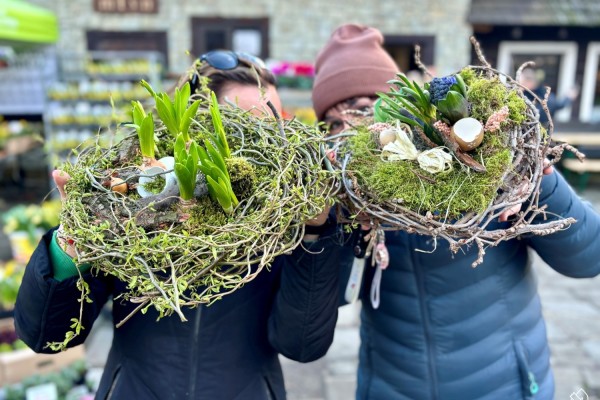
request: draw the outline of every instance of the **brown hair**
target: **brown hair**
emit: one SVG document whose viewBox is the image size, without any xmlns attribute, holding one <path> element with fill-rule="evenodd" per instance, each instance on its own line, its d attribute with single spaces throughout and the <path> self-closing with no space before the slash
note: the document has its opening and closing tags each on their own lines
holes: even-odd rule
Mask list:
<svg viewBox="0 0 600 400">
<path fill-rule="evenodd" d="M 180 87 L 187 82 L 191 81 L 195 73 L 199 76 L 208 78 L 207 86 L 219 99 L 226 84 L 232 82 L 244 85 L 257 86 L 265 87 L 269 85 L 276 86 L 276 78 L 269 70 L 258 66 L 250 61 L 239 56 L 239 63 L 237 67 L 226 70 L 218 69 L 205 62 L 196 61 L 187 73 L 182 76 L 176 86 Z"/>
</svg>

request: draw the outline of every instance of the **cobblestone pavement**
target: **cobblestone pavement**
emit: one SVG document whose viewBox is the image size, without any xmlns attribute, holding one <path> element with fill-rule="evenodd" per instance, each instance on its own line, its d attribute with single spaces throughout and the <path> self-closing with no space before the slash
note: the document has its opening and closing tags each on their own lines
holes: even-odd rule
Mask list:
<svg viewBox="0 0 600 400">
<path fill-rule="evenodd" d="M 571 398 L 572 393 L 584 389 L 591 400 L 600 400 L 600 276 L 593 279 L 573 279 L 562 276 L 547 266 L 537 255 L 533 264 L 538 276 L 538 284 L 548 331 L 548 336 L 552 353 L 552 362 L 556 384 L 555 400 L 579 400 L 578 396 Z M 340 315 L 336 329 L 334 343 L 325 357 L 312 363 L 301 364 L 282 358 L 288 393 L 288 400 L 353 400 L 356 383 L 357 354 L 359 345 L 358 324 L 359 304 L 340 307 Z M 594 189 L 585 191 L 582 196 L 600 210 L 600 190 Z"/>
</svg>

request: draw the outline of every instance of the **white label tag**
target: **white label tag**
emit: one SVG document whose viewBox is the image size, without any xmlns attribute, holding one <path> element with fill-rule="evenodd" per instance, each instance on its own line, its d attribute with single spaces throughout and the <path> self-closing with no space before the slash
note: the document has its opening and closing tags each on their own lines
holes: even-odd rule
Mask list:
<svg viewBox="0 0 600 400">
<path fill-rule="evenodd" d="M 58 394 L 56 385 L 53 383 L 48 383 L 36 386 L 26 389 L 26 400 L 58 400 Z"/>
<path fill-rule="evenodd" d="M 349 303 L 353 303 L 357 301 L 360 292 L 364 269 L 366 263 L 365 258 L 356 258 L 355 256 L 353 263 L 349 279 L 346 287 L 345 294 L 345 300 Z"/>
</svg>

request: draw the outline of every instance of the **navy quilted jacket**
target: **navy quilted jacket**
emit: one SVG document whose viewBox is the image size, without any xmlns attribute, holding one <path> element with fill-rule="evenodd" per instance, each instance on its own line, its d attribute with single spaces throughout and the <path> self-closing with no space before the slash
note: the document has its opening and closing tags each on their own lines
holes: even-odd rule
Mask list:
<svg viewBox="0 0 600 400">
<path fill-rule="evenodd" d="M 549 213 L 575 217 L 579 221 L 568 229 L 549 236 L 533 236 L 487 248 L 483 264 L 472 269 L 471 264 L 477 257 L 477 247 L 452 255 L 446 241 L 438 241 L 436 250 L 431 238 L 404 232 L 392 232 L 385 235 L 392 264 L 383 272 L 379 308 L 374 311 L 366 295 L 362 300 L 360 362 L 358 376 L 357 398 L 363 400 L 486 400 L 553 399 L 554 384 L 549 362 L 550 355 L 534 272 L 531 267 L 531 249 L 535 250 L 552 268 L 565 275 L 576 278 L 592 277 L 600 273 L 600 218 L 589 205 L 581 202 L 557 172 L 543 178 L 540 204 L 547 204 Z M 362 294 L 368 294 L 373 268 L 367 268 L 366 287 Z M 345 252 L 347 265 L 351 255 Z"/>
<path fill-rule="evenodd" d="M 146 315 L 138 313 L 116 330 L 96 399 L 159 400 L 284 400 L 286 395 L 278 353 L 302 362 L 314 360 L 324 355 L 332 341 L 337 314 L 339 269 L 337 263 L 339 246 L 332 246 L 332 231 L 322 239 L 308 246 L 310 253 L 298 247 L 292 256 L 281 256 L 276 259 L 271 272 L 265 271 L 245 286 L 211 305 L 185 310 L 187 322 L 182 322 L 178 316 L 165 317 L 156 322 L 157 313 L 151 309 Z M 50 232 L 42 240 L 28 264 L 18 296 L 15 312 L 15 322 L 18 334 L 35 352 L 51 352 L 45 346 L 48 341 L 62 341 L 71 324 L 70 319 L 79 315 L 78 291 L 75 277 L 60 282 L 52 278 L 52 267 L 48 251 Z M 90 286 L 93 303 L 85 304 L 83 320 L 85 331 L 70 344 L 77 345 L 84 341 L 106 300 L 125 292 L 126 284 L 113 278 L 86 274 L 86 280 Z M 113 320 L 118 323 L 135 308 L 134 304 L 115 299 L 113 306 Z"/>
</svg>

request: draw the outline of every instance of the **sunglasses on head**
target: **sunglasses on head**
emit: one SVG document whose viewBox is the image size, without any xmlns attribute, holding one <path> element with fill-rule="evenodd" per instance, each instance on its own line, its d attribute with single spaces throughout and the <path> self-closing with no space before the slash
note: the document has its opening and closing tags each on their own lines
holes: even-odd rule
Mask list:
<svg viewBox="0 0 600 400">
<path fill-rule="evenodd" d="M 199 61 L 207 63 L 214 68 L 221 70 L 228 70 L 236 68 L 239 64 L 241 60 L 249 62 L 264 70 L 266 67 L 264 61 L 257 57 L 245 52 L 240 52 L 225 50 L 212 50 L 200 56 Z"/>
<path fill-rule="evenodd" d="M 212 67 L 219 70 L 231 70 L 239 66 L 241 60 L 248 62 L 262 69 L 266 69 L 266 65 L 262 59 L 245 52 L 241 52 L 226 50 L 212 50 L 202 55 L 198 58 L 200 62 L 205 62 Z M 194 93 L 199 86 L 199 78 L 197 74 L 194 74 L 190 82 L 192 93 Z"/>
</svg>

